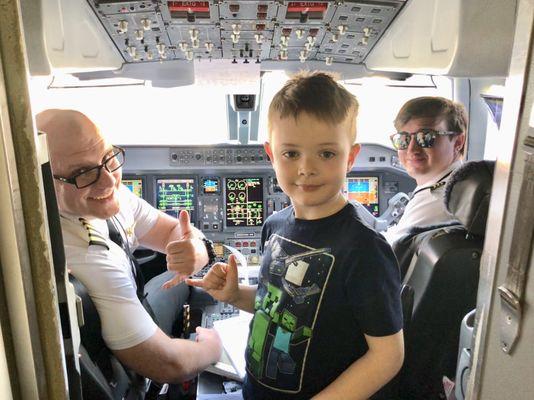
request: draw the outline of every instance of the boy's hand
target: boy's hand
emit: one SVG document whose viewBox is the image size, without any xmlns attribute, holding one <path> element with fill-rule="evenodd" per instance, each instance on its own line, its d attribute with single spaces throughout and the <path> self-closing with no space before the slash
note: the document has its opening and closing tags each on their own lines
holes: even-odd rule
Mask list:
<svg viewBox="0 0 534 400">
<path fill-rule="evenodd" d="M 229 303 L 235 303 L 238 293 L 238 282 L 237 263 L 234 255 L 230 255 L 228 264 L 222 263 L 217 263 L 213 265 L 203 279 L 187 279 L 186 282 L 188 285 L 202 288 L 209 294 L 217 300 Z"/>
</svg>

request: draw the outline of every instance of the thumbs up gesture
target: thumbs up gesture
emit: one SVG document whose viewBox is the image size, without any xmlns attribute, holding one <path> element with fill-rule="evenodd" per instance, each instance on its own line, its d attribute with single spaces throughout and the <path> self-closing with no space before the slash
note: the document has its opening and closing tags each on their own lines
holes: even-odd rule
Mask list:
<svg viewBox="0 0 534 400">
<path fill-rule="evenodd" d="M 189 215 L 187 211 L 182 210 L 179 215 L 179 222 L 181 230 L 181 239 L 169 242 L 166 247 L 166 253 L 167 269 L 176 272 L 176 276 L 171 280 L 167 281 L 162 287 L 169 288 L 183 281 L 183 280 L 208 263 L 209 259 L 204 242 L 200 239 L 199 231 L 191 224 Z"/>
</svg>

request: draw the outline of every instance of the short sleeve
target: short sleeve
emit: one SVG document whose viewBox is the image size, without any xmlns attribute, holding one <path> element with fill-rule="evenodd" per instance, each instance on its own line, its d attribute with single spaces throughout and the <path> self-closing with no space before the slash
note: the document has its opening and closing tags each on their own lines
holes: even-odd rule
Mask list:
<svg viewBox="0 0 534 400">
<path fill-rule="evenodd" d="M 132 347 L 143 342 L 148 339 L 155 333 L 157 326 L 138 300 L 133 283 L 125 270 L 118 267 L 125 261 L 120 257 L 98 246 L 90 246 L 86 254 L 70 255 L 68 263 L 68 267 L 76 278 L 86 286 L 89 294 L 94 303 L 100 317 L 102 329 L 102 336 L 107 346 L 114 351 Z"/>
<path fill-rule="evenodd" d="M 400 296 L 400 273 L 396 259 L 389 245 L 382 236 L 373 233 L 369 239 L 362 241 L 361 245 L 357 247 L 353 258 L 354 264 L 350 266 L 350 270 L 345 285 L 345 289 L 355 318 L 359 323 L 364 333 L 370 336 L 385 336 L 393 334 L 402 329 L 402 310 Z"/>
</svg>

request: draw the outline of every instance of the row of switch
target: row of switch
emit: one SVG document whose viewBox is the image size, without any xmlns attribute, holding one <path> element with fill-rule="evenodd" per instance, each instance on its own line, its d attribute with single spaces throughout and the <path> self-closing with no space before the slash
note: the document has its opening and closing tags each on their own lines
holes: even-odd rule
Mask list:
<svg viewBox="0 0 534 400">
<path fill-rule="evenodd" d="M 218 223 L 214 223 L 211 225 L 211 229 L 213 230 L 217 230 L 219 229 L 219 225 Z M 206 230 L 210 229 L 210 227 L 209 223 L 204 223 L 203 226 L 202 230 Z"/>
<path fill-rule="evenodd" d="M 243 247 L 249 247 L 254 248 L 256 247 L 256 243 L 255 241 L 247 242 L 249 241 L 244 241 L 242 242 L 236 242 L 234 243 L 234 247 L 238 248 Z"/>
<path fill-rule="evenodd" d="M 382 156 L 379 157 L 379 162 L 384 162 L 386 161 L 386 157 Z M 369 158 L 369 162 L 374 162 L 376 161 L 376 157 L 372 156 L 370 157 Z"/>
</svg>

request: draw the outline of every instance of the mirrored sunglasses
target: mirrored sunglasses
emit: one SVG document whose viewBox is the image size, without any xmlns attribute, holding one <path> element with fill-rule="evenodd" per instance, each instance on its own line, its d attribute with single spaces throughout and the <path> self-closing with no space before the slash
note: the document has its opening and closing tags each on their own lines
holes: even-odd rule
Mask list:
<svg viewBox="0 0 534 400">
<path fill-rule="evenodd" d="M 460 134 L 458 132 L 444 131 L 438 131 L 433 129 L 427 128 L 423 128 L 416 132 L 411 133 L 402 131 L 394 134 L 390 136 L 390 139 L 394 148 L 397 150 L 406 150 L 409 146 L 413 136 L 418 146 L 422 148 L 431 148 L 434 146 L 435 142 L 437 136 L 448 136 Z"/>
</svg>

